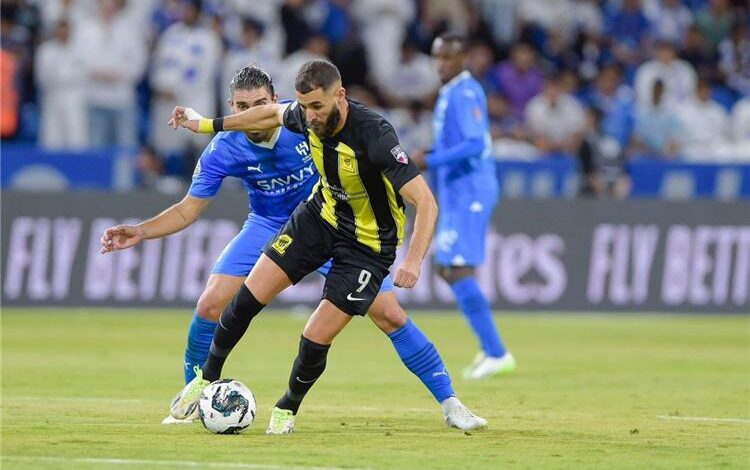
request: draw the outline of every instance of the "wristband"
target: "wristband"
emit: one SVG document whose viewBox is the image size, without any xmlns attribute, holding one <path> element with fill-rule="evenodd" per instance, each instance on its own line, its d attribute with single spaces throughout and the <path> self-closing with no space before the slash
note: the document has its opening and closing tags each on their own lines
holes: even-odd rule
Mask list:
<svg viewBox="0 0 750 470">
<path fill-rule="evenodd" d="M 212 127 L 214 132 L 220 132 L 224 131 L 224 117 L 219 117 L 221 118 L 217 118 L 213 119 L 212 123 Z"/>
<path fill-rule="evenodd" d="M 206 134 L 213 133 L 214 131 L 214 127 L 213 123 L 211 119 L 201 118 L 198 123 L 198 132 L 201 133 Z"/>
</svg>

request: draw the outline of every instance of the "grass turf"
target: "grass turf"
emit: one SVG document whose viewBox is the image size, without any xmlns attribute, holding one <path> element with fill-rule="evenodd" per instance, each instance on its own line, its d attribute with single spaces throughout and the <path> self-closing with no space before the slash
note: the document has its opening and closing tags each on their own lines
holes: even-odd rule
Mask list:
<svg viewBox="0 0 750 470">
<path fill-rule="evenodd" d="M 199 425 L 161 426 L 171 397 L 182 385 L 182 354 L 189 315 L 149 311 L 78 310 L 74 311 L 4 309 L 2 316 L 2 465 L 3 469 L 174 468 L 181 467 L 212 468 L 506 468 L 588 467 L 663 468 L 686 467 L 748 468 L 750 457 L 750 323 L 749 317 L 617 315 L 498 315 L 504 337 L 520 363 L 516 375 L 479 382 L 462 382 L 459 371 L 475 354 L 475 342 L 459 315 L 414 315 L 414 319 L 436 343 L 452 373 L 456 390 L 465 403 L 491 422 L 488 430 L 466 433 L 445 428 L 439 408 L 417 380 L 402 366 L 388 340 L 366 319 L 355 319 L 337 340 L 329 356 L 328 370 L 306 399 L 297 420 L 297 432 L 289 436 L 265 436 L 264 431 L 272 405 L 283 392 L 305 318 L 271 311 L 258 318 L 227 364 L 224 375 L 240 379 L 254 390 L 259 404 L 256 424 L 239 437 L 210 435 Z"/>
</svg>

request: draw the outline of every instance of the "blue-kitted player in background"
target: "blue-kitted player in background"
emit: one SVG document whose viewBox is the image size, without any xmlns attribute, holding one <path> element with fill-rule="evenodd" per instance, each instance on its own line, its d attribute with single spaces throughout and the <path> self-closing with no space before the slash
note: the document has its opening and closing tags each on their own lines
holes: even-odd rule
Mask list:
<svg viewBox="0 0 750 470">
<path fill-rule="evenodd" d="M 207 358 L 218 320 L 260 257 L 264 245 L 273 238 L 290 217 L 297 205 L 309 197 L 319 178 L 305 137 L 281 127 L 270 130 L 255 132 L 219 132 L 205 149 L 196 167 L 190 189 L 184 199 L 156 216 L 137 225 L 121 225 L 107 229 L 102 237 L 103 253 L 129 248 L 146 239 L 160 238 L 181 231 L 196 221 L 211 200 L 218 192 L 224 179 L 231 176 L 241 179 L 246 187 L 252 210 L 242 229 L 227 246 L 217 260 L 195 310 L 189 329 L 185 354 L 184 375 L 185 383 L 191 382 Z M 390 276 L 387 276 L 367 315 L 389 338 L 405 366 L 421 380 L 442 408 L 449 426 L 467 430 L 485 426 L 486 420 L 472 414 L 456 397 L 446 368 L 436 348 L 423 333 L 408 317 L 397 301 Z M 267 73 L 258 67 L 249 66 L 241 69 L 235 74 L 230 86 L 230 106 L 235 113 L 277 101 L 272 82 Z M 163 424 L 191 422 L 195 416 L 177 420 L 168 415 Z M 330 261 L 317 271 L 327 276 Z"/>
<path fill-rule="evenodd" d="M 435 108 L 433 125 L 434 143 L 432 150 L 426 155 L 415 155 L 414 159 L 432 171 L 440 210 L 437 229 L 435 262 L 440 276 L 449 283 L 459 307 L 479 340 L 481 349 L 472 364 L 462 372 L 465 379 L 476 379 L 511 372 L 516 368 L 515 359 L 505 348 L 493 319 L 490 304 L 480 289 L 476 279 L 476 267 L 484 263 L 486 234 L 499 193 L 494 160 L 491 155 L 491 141 L 486 96 L 481 86 L 466 69 L 466 39 L 459 35 L 447 33 L 438 37 L 433 43 L 432 52 L 436 69 L 442 84 Z"/>
</svg>

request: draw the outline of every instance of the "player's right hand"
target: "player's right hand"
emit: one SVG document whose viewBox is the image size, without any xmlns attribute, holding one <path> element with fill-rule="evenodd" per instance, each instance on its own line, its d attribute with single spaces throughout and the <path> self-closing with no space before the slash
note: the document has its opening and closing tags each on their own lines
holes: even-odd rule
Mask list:
<svg viewBox="0 0 750 470">
<path fill-rule="evenodd" d="M 129 225 L 118 225 L 118 226 L 107 228 L 101 238 L 102 247 L 101 252 L 103 254 L 132 247 L 143 240 L 143 233 L 137 226 Z"/>
</svg>

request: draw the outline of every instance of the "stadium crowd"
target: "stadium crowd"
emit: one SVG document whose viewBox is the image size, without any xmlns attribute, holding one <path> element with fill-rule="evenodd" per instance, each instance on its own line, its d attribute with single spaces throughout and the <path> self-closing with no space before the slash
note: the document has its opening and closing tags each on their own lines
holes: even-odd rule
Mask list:
<svg viewBox="0 0 750 470">
<path fill-rule="evenodd" d="M 166 174 L 189 174 L 207 139 L 187 132 L 174 132 L 165 125 L 175 104 L 187 104 L 206 115 L 225 114 L 229 80 L 237 68 L 255 61 L 271 74 L 281 99 L 293 98 L 293 80 L 298 67 L 311 58 L 328 57 L 340 67 L 350 97 L 379 108 L 395 126 L 407 150 L 431 147 L 431 110 L 439 84 L 429 55 L 432 39 L 445 30 L 463 32 L 470 38 L 469 67 L 487 91 L 495 158 L 537 159 L 576 154 L 585 170 L 593 165 L 623 166 L 630 158 L 675 159 L 704 162 L 750 161 L 750 6 L 741 0 L 165 0 L 3 0 L 2 5 L 2 96 L 1 129 L 3 140 L 36 141 L 45 148 L 70 150 L 114 145 L 141 149 L 139 163 L 146 185 Z"/>
</svg>

